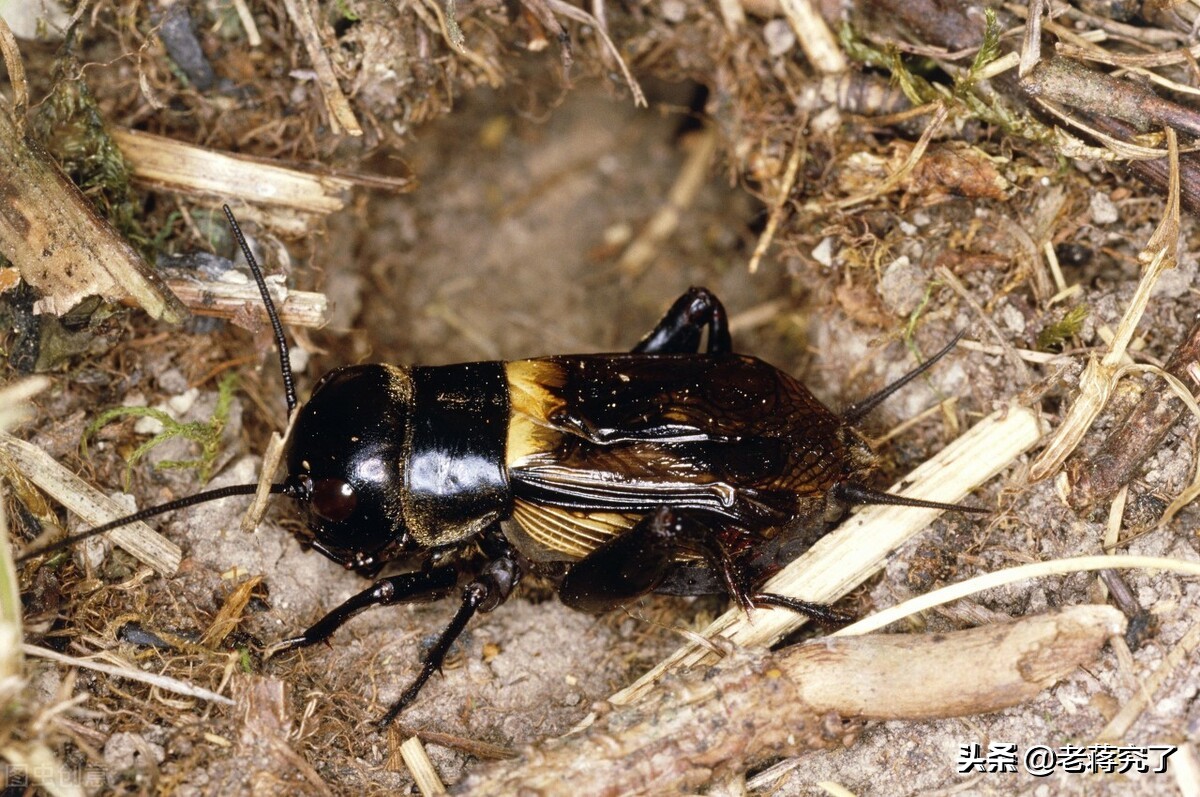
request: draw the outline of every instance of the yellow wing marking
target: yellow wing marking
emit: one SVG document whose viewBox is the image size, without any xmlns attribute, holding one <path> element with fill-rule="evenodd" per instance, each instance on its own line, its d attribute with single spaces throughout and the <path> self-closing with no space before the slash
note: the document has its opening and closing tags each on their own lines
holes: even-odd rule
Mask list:
<svg viewBox="0 0 1200 797">
<path fill-rule="evenodd" d="M 556 364 L 542 360 L 524 360 L 505 363 L 511 409 L 507 440 L 507 463 L 510 468 L 518 466 L 528 458 L 556 450 L 563 436 L 547 422 L 547 418 L 562 407 L 564 400 L 554 392 L 554 387 L 561 387 L 563 376 L 561 368 Z"/>
<path fill-rule="evenodd" d="M 533 541 L 548 552 L 555 552 L 564 556 L 546 557 L 555 559 L 582 558 L 605 542 L 625 532 L 635 524 L 641 516 L 607 512 L 595 512 L 585 513 L 518 500 L 514 502 L 513 518 Z"/>
</svg>

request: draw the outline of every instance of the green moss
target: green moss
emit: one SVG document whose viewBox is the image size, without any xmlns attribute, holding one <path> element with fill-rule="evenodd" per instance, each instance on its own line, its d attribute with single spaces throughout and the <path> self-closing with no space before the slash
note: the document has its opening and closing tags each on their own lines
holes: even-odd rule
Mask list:
<svg viewBox="0 0 1200 797">
<path fill-rule="evenodd" d="M 1064 342 L 1078 334 L 1089 312 L 1089 308 L 1085 305 L 1077 305 L 1066 312 L 1061 320 L 1048 324 L 1039 332 L 1036 343 L 1037 350 L 1047 352 L 1061 350 Z"/>
<path fill-rule="evenodd" d="M 200 447 L 201 453 L 196 459 L 163 461 L 156 466 L 163 469 L 194 469 L 202 482 L 208 481 L 220 450 L 219 446 L 222 432 L 227 422 L 236 381 L 236 374 L 228 373 L 218 383 L 218 400 L 212 416 L 208 421 L 181 423 L 161 410 L 145 407 L 116 407 L 103 411 L 85 430 L 81 444 L 86 456 L 87 441 L 106 425 L 118 419 L 129 417 L 152 417 L 164 426 L 164 430 L 137 447 L 127 459 L 125 482 L 127 488 L 133 466 L 147 453 L 167 440 L 181 437 L 192 441 Z"/>
</svg>

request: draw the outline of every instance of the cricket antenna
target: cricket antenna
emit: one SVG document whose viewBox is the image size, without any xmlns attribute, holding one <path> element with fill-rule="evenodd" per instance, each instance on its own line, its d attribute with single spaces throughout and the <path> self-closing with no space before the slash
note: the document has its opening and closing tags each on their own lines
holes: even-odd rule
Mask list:
<svg viewBox="0 0 1200 797">
<path fill-rule="evenodd" d="M 842 412 L 842 419 L 849 424 L 854 425 L 872 411 L 881 403 L 894 393 L 925 372 L 951 351 L 955 347 L 965 334 L 965 329 L 958 332 L 949 344 L 924 363 L 874 394 L 862 400 L 851 405 Z"/>
<path fill-rule="evenodd" d="M 33 558 L 67 548 L 81 541 L 126 525 L 137 522 L 162 514 L 206 502 L 239 495 L 252 495 L 258 490 L 257 482 L 216 488 L 180 498 L 166 503 L 144 509 L 50 544 L 23 553 L 15 558 L 15 563 L 20 564 Z M 295 488 L 287 482 L 279 484 L 271 484 L 270 489 L 271 494 L 292 494 Z"/>
<path fill-rule="evenodd" d="M 246 240 L 228 204 L 222 206 L 237 241 L 253 273 L 274 331 L 274 335 L 278 349 L 282 376 L 289 417 L 294 412 L 298 402 L 287 344 L 282 325 L 274 304 L 271 298 L 262 272 L 248 245 Z"/>
</svg>

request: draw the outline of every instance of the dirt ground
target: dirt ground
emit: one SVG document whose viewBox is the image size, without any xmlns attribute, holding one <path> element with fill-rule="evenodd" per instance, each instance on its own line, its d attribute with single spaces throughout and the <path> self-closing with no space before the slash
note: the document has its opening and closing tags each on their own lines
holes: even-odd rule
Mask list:
<svg viewBox="0 0 1200 797">
<path fill-rule="evenodd" d="M 359 187 L 347 208 L 316 223 L 304 240 L 290 240 L 292 283 L 326 292 L 333 302 L 327 328 L 297 336 L 302 398 L 326 369 L 353 361 L 436 363 L 629 349 L 687 286 L 705 285 L 723 299 L 732 317 L 735 346 L 800 377 L 829 407 L 843 407 L 888 383 L 961 330 L 984 347 L 962 346 L 863 424 L 876 437 L 950 396 L 958 401 L 879 446 L 881 487 L 899 478 L 988 413 L 1007 404 L 1034 404 L 1054 427 L 1070 405 L 1089 355 L 1103 352 L 1139 281 L 1136 255 L 1166 211 L 1164 196 L 1121 172 L 966 122 L 936 140 L 932 155 L 1007 184 L 1001 192 L 929 181 L 840 208 L 821 203 L 882 181 L 920 136 L 850 116 L 804 128 L 805 155 L 772 247 L 753 275 L 747 270 L 801 122 L 776 105 L 730 110 L 736 77 L 719 71 L 740 57 L 763 84 L 795 78 L 792 57 L 766 57 L 779 15 L 749 17 L 745 49 L 702 50 L 720 21 L 664 3 L 610 11 L 617 31 L 642 30 L 625 51 L 641 72 L 650 107 L 634 108 L 612 61 L 585 35 L 570 90 L 562 88 L 557 45 L 517 57 L 496 43 L 546 32 L 523 16 L 516 34 L 484 3 L 468 39 L 512 70 L 506 87 L 487 88 L 478 61 L 444 66 L 454 102 L 412 104 L 389 120 L 361 82 L 354 106 L 385 132 L 371 147 L 328 134 L 312 84 L 297 82 L 303 103 L 282 92 L 254 110 L 281 125 L 269 139 L 248 117 L 185 93 L 155 109 L 134 98 L 133 57 L 145 31 L 100 12 L 84 39 L 86 74 L 106 119 L 220 147 L 272 158 L 416 175 L 420 186 L 405 194 Z M 453 601 L 374 610 L 353 619 L 328 644 L 263 662 L 263 646 L 300 630 L 367 583 L 294 541 L 295 516 L 281 500 L 253 535 L 237 529 L 246 499 L 230 499 L 175 513 L 152 524 L 185 549 L 179 574 L 161 579 L 119 550 L 22 570 L 25 640 L 77 656 L 108 649 L 134 665 L 233 695 L 237 706 L 220 706 L 29 657 L 24 706 L 0 727 L 5 743 L 42 735 L 90 793 L 263 793 L 416 794 L 397 745 L 419 733 L 442 781 L 452 785 L 483 762 L 561 734 L 725 609 L 719 600 L 656 597 L 598 618 L 568 610 L 540 583 L 469 625 L 446 665 L 388 734 L 370 725 L 400 693 L 454 610 Z M 1200 734 L 1195 628 L 1200 588 L 1183 575 L 1124 571 L 1134 601 L 1155 623 L 1124 655 L 1114 649 L 1034 701 L 997 713 L 936 721 L 871 723 L 848 748 L 765 763 L 747 775 L 753 795 L 829 794 L 829 783 L 862 794 L 1175 794 L 1186 775 L 957 774 L 959 747 L 966 743 L 1089 744 L 1122 706 L 1146 691 L 1150 698 L 1120 745 L 1180 745 L 1186 758 Z M 239 384 L 210 487 L 255 481 L 267 432 L 283 421 L 283 401 L 268 333 L 193 321 L 180 330 L 124 310 L 65 333 L 78 351 L 51 364 L 52 387 L 35 401 L 37 416 L 17 432 L 108 491 L 120 488 L 128 453 L 143 439 L 130 419 L 104 427 L 85 458 L 77 444 L 99 408 L 132 403 L 156 404 L 195 385 L 201 393 L 186 419 L 204 420 L 216 402 L 216 371 L 237 371 Z M 1109 503 L 1079 512 L 1065 505 L 1061 478 L 1026 484 L 1024 459 L 968 499 L 999 511 L 987 519 L 947 514 L 889 559 L 884 573 L 840 605 L 859 616 L 982 571 L 1101 551 Z M 1196 509 L 1188 506 L 1163 528 L 1153 528 L 1163 509 L 1193 480 L 1197 426 L 1185 417 L 1158 446 L 1129 488 L 1120 551 L 1197 561 Z M 1106 599 L 1093 574 L 1077 574 L 997 589 L 910 621 L 904 631 L 946 631 Z M 1160 279 L 1135 338 L 1138 360 L 1161 363 L 1183 339 L 1200 305 L 1194 283 L 1200 239 L 1190 214 L 1182 214 L 1178 265 Z M 719 144 L 700 187 L 677 208 L 678 222 L 638 270 L 617 265 L 654 218 L 702 141 L 702 119 L 711 119 Z M 130 471 L 140 507 L 198 490 L 195 472 L 153 469 L 151 462 L 193 455 L 186 446 L 163 447 Z M 282 82 L 306 57 L 275 38 L 253 57 L 218 60 L 215 32 L 202 41 L 222 74 Z M 214 651 L 198 642 L 236 586 L 261 577 L 228 644 Z M 1125 380 L 1082 446 L 1090 457 L 1153 378 Z M 1080 304 L 1087 317 L 1041 351 L 1062 356 L 1016 367 L 996 341 L 1033 352 L 1040 334 Z M 1054 302 L 1037 287 L 1028 263 L 1047 241 L 1074 293 Z M 151 224 L 189 203 L 134 183 Z M 32 86 L 45 90 L 54 46 L 23 44 Z M 172 79 L 163 53 L 150 50 L 142 67 L 161 100 Z M 36 512 L 6 496 L 14 537 L 32 536 Z M 181 222 L 166 247 L 178 252 L 205 248 Z M 131 621 L 171 642 L 157 649 L 129 633 Z M 976 307 L 938 275 L 948 266 Z M 74 695 L 80 700 L 50 720 L 43 712 Z M 271 25 L 287 31 L 282 7 L 270 6 Z M 22 794 L 20 777 L 7 768 L 8 793 Z M 408 85 L 440 85 L 416 69 Z M 9 378 L 18 337 L 9 323 Z"/>
</svg>

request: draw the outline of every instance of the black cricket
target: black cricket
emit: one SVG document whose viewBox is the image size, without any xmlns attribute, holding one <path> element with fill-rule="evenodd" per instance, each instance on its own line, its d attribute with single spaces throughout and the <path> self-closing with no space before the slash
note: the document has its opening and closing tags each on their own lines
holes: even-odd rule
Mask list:
<svg viewBox="0 0 1200 797">
<path fill-rule="evenodd" d="M 372 606 L 434 600 L 459 590 L 460 608 L 425 658 L 419 674 L 381 721 L 385 726 L 413 701 L 472 617 L 503 604 L 525 574 L 551 578 L 565 605 L 599 613 L 652 593 L 680 595 L 726 594 L 743 607 L 780 606 L 831 625 L 849 620 L 827 606 L 757 591 L 757 587 L 813 543 L 850 504 L 887 504 L 981 512 L 988 510 L 898 497 L 868 487 L 874 457 L 853 424 L 951 350 L 958 340 L 894 383 L 838 415 L 825 408 L 798 380 L 755 358 L 734 353 L 724 307 L 708 289 L 691 288 L 629 353 L 571 355 L 426 367 L 373 364 L 339 368 L 322 377 L 297 417 L 287 459 L 288 477 L 270 490 L 294 498 L 308 524 L 304 542 L 344 566 L 371 576 L 395 558 L 419 563 L 413 571 L 380 578 L 300 634 L 271 646 L 268 655 L 323 642 L 353 615 Z M 224 497 L 255 492 L 252 483 L 206 491 L 136 513 L 18 557 L 19 562 L 146 517 Z M 289 412 L 298 405 L 283 330 L 256 262 L 228 206 L 225 212 L 258 283 L 278 344 Z"/>
</svg>

